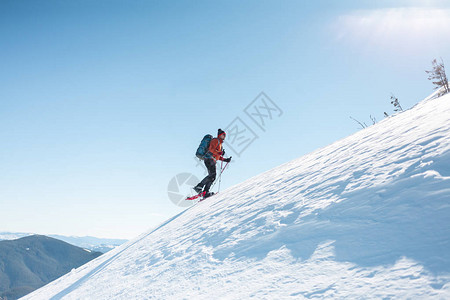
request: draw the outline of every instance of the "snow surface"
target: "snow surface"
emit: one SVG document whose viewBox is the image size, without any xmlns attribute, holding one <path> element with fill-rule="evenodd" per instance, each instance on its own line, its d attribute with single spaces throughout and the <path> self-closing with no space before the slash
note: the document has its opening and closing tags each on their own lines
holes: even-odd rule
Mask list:
<svg viewBox="0 0 450 300">
<path fill-rule="evenodd" d="M 187 209 L 158 227 L 88 263 L 29 295 L 24 299 L 244 299 L 253 297 L 258 299 L 313 298 L 420 298 L 450 299 L 450 95 L 423 101 L 410 110 L 384 120 L 347 138 L 250 179 L 196 205 Z"/>
</svg>

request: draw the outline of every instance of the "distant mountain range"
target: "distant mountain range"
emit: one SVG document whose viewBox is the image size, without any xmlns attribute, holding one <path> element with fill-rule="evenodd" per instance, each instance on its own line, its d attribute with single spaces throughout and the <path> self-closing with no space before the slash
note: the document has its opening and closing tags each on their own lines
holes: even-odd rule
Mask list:
<svg viewBox="0 0 450 300">
<path fill-rule="evenodd" d="M 74 269 L 103 254 L 102 253 L 84 249 L 50 237 L 39 235 L 34 235 L 12 240 L 6 240 L 0 241 L 0 299 L 17 299 L 54 280 Z"/>
<path fill-rule="evenodd" d="M 70 244 L 93 251 L 105 253 L 128 241 L 124 239 L 110 239 L 93 237 L 89 236 L 81 237 L 70 236 L 54 235 L 47 235 L 47 236 L 64 241 Z M 3 232 L 0 232 L 0 240 L 12 240 L 28 236 L 35 235 L 31 233 Z"/>
</svg>

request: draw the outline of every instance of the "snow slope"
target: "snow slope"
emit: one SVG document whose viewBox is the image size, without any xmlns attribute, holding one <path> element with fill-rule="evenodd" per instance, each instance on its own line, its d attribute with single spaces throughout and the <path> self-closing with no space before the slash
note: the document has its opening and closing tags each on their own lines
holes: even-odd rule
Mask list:
<svg viewBox="0 0 450 300">
<path fill-rule="evenodd" d="M 253 297 L 260 299 L 311 298 L 423 298 L 450 299 L 450 95 L 439 98 L 423 101 L 410 110 L 389 118 L 340 141 L 250 179 L 190 208 L 136 239 L 115 249 L 25 297 L 31 299 L 241 299 Z"/>
</svg>

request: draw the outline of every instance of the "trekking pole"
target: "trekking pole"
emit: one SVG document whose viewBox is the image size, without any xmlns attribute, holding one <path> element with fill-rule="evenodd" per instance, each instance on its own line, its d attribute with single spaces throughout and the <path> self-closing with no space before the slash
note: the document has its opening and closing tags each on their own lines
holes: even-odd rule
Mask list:
<svg viewBox="0 0 450 300">
<path fill-rule="evenodd" d="M 219 175 L 219 179 L 220 178 L 223 172 L 226 168 L 229 163 L 227 162 L 223 168 L 222 167 L 221 171 Z M 210 188 L 211 190 L 213 188 L 217 181 L 215 181 Z"/>
<path fill-rule="evenodd" d="M 221 183 L 221 178 L 223 166 L 223 161 L 221 161 L 221 172 L 219 177 L 219 181 L 218 192 L 219 194 Z"/>
</svg>

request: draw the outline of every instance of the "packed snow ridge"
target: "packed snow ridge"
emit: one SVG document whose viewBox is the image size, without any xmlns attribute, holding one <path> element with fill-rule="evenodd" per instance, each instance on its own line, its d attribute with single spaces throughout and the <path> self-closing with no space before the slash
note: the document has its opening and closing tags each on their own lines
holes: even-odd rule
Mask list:
<svg viewBox="0 0 450 300">
<path fill-rule="evenodd" d="M 409 110 L 380 122 L 347 138 L 250 179 L 191 207 L 152 230 L 79 268 L 29 295 L 26 299 L 242 299 L 254 297 L 258 299 L 361 298 L 423 298 L 450 299 L 450 94 L 439 98 L 423 101 Z"/>
</svg>

